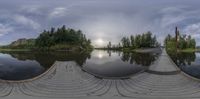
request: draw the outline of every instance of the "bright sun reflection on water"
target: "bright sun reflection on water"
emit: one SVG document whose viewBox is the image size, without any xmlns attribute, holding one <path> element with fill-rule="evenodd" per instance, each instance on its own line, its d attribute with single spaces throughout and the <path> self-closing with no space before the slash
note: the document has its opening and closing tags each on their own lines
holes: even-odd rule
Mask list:
<svg viewBox="0 0 200 99">
<path fill-rule="evenodd" d="M 100 59 L 104 57 L 103 56 L 100 52 L 98 55 L 98 59 L 99 57 Z"/>
<path fill-rule="evenodd" d="M 101 59 L 107 56 L 107 53 L 103 51 L 96 51 L 92 54 L 99 59 Z"/>
</svg>

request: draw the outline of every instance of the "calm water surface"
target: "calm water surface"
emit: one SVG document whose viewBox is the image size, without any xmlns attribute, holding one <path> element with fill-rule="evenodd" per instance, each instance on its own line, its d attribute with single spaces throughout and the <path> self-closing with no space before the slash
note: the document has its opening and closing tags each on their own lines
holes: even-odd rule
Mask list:
<svg viewBox="0 0 200 99">
<path fill-rule="evenodd" d="M 90 53 L 82 52 L 77 53 L 73 52 L 1 52 L 0 55 L 0 79 L 7 80 L 21 80 L 30 79 L 40 75 L 50 68 L 55 62 L 56 61 L 72 61 L 76 62 L 78 66 L 88 73 L 97 77 L 106 78 L 126 78 L 136 74 L 139 73 L 145 72 L 149 67 L 151 65 L 158 59 L 160 53 L 126 53 L 110 51 L 94 50 L 94 51 Z"/>
<path fill-rule="evenodd" d="M 63 52 L 6 52 L 2 53 L 1 51 L 0 56 L 0 79 L 7 80 L 23 80 L 32 78 L 37 76 L 43 73 L 51 67 L 55 62 L 56 61 L 74 61 L 79 65 L 83 65 L 83 64 L 88 57 L 90 57 L 90 54 L 86 53 L 81 53 Z"/>
<path fill-rule="evenodd" d="M 154 63 L 154 61 L 158 58 L 159 54 L 157 53 L 127 53 L 108 51 L 104 51 L 96 50 L 92 52 L 91 57 L 90 59 L 86 60 L 86 63 L 82 66 L 83 70 L 84 70 L 93 75 L 98 77 L 105 78 L 127 78 L 135 74 L 143 72 L 148 69 L 149 66 Z"/>
<path fill-rule="evenodd" d="M 197 78 L 200 79 L 200 52 L 179 52 L 177 53 L 169 53 L 169 54 L 172 59 L 181 70 L 186 73 L 189 74 L 189 75 Z"/>
</svg>

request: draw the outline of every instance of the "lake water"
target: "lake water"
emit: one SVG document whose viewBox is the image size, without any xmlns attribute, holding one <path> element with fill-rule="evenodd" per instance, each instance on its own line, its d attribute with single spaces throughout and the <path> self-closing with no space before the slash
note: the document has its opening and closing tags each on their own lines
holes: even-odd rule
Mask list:
<svg viewBox="0 0 200 99">
<path fill-rule="evenodd" d="M 56 61 L 74 61 L 82 70 L 87 72 L 88 73 L 97 77 L 104 78 L 127 78 L 139 73 L 145 72 L 158 58 L 160 53 L 125 53 L 117 51 L 112 51 L 94 50 L 94 51 L 90 53 L 82 52 L 77 53 L 73 52 L 1 52 L 0 55 L 0 79 L 7 80 L 21 80 L 30 79 L 36 77 L 40 75 L 50 68 L 55 62 Z"/>
<path fill-rule="evenodd" d="M 175 63 L 181 70 L 189 75 L 197 78 L 200 79 L 200 52 L 180 52 L 176 53 L 172 52 L 174 53 L 169 53 L 170 56 Z"/>
</svg>

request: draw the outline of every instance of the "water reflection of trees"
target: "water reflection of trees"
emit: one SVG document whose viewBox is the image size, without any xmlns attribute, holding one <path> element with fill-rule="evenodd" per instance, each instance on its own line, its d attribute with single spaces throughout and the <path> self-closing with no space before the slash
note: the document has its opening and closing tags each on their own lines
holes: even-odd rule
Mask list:
<svg viewBox="0 0 200 99">
<path fill-rule="evenodd" d="M 26 51 L 28 52 L 4 52 L 2 53 L 8 54 L 17 59 L 23 61 L 30 60 L 37 61 L 38 63 L 46 68 L 48 68 L 56 61 L 74 61 L 80 66 L 81 66 L 85 63 L 87 59 L 90 59 L 91 55 L 90 56 L 91 52 L 30 52 Z M 113 52 L 114 53 L 117 53 L 120 57 L 121 55 L 121 60 L 125 62 L 129 62 L 131 64 L 137 64 L 145 66 L 149 66 L 150 65 L 157 59 L 158 55 L 158 53 L 132 53 L 128 52 L 112 51 L 107 51 L 108 55 L 111 56 Z"/>
<path fill-rule="evenodd" d="M 176 53 L 170 52 L 169 54 L 173 61 L 179 66 L 191 65 L 191 63 L 195 61 L 196 57 L 196 56 L 195 52 L 180 52 Z"/>
<path fill-rule="evenodd" d="M 65 51 L 61 52 L 30 52 L 26 51 L 28 52 L 4 52 L 2 53 L 8 54 L 15 58 L 19 60 L 25 61 L 26 60 L 34 60 L 38 62 L 38 63 L 46 68 L 48 68 L 53 65 L 54 62 L 57 61 L 75 61 L 78 65 L 82 66 L 86 61 L 87 58 L 88 60 L 91 56 L 90 57 L 90 52 L 63 52 Z"/>
<path fill-rule="evenodd" d="M 116 50 L 107 50 L 107 54 L 110 56 L 108 57 L 112 56 L 112 53 L 117 53 L 119 57 L 120 55 L 121 57 L 121 53 L 123 52 Z"/>
<path fill-rule="evenodd" d="M 125 62 L 130 62 L 130 64 L 136 63 L 135 64 L 146 66 L 149 66 L 158 58 L 159 54 L 160 53 L 139 53 L 133 52 L 135 53 L 124 52 L 123 54 L 122 52 L 121 60 Z"/>
</svg>

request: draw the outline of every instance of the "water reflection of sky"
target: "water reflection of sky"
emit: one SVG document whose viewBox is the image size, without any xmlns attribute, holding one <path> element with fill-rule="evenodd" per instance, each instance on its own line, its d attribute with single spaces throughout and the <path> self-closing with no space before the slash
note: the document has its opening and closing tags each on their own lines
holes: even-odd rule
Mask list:
<svg viewBox="0 0 200 99">
<path fill-rule="evenodd" d="M 35 52 L 28 52 L 18 51 L 16 52 L 1 52 L 0 55 L 0 79 L 9 80 L 23 80 L 33 78 L 43 73 L 52 66 L 55 61 L 73 61 L 77 63 L 77 64 L 81 66 L 86 60 L 86 59 L 90 57 L 90 53 L 74 52 L 39 52 L 41 51 Z"/>
<path fill-rule="evenodd" d="M 91 54 L 91 55 L 90 59 L 87 59 L 85 63 L 82 67 L 82 69 L 91 74 L 99 77 L 108 78 L 124 78 L 129 77 L 135 74 L 143 72 L 147 69 L 148 69 L 148 66 L 143 66 L 142 63 L 149 63 L 149 64 L 153 62 L 155 60 L 151 60 L 152 58 L 154 59 L 156 57 L 153 53 L 152 55 L 148 54 L 146 58 L 145 56 L 147 55 L 128 53 L 121 54 L 122 52 L 107 51 L 99 50 L 94 50 Z M 142 60 L 139 58 L 144 57 L 144 59 Z M 129 61 L 133 60 L 135 61 L 132 62 L 132 63 Z M 122 59 L 125 57 L 125 60 Z M 139 63 L 141 64 L 136 64 Z M 137 59 L 135 60 L 134 59 Z M 136 61 L 138 62 L 135 62 Z"/>
<path fill-rule="evenodd" d="M 170 54 L 173 59 L 174 61 L 175 59 L 175 63 L 179 66 L 182 71 L 189 75 L 200 79 L 200 53 L 196 52 L 186 53 L 181 52 L 183 53 L 177 53 L 177 56 L 174 57 L 173 55 L 175 54 Z"/>
<path fill-rule="evenodd" d="M 0 53 L 0 57 L 3 58 L 1 57 L 6 58 L 8 58 L 12 56 L 8 54 L 7 54 Z"/>
<path fill-rule="evenodd" d="M 15 58 L 14 59 L 11 55 L 5 54 L 0 54 L 0 77 L 1 79 L 10 80 L 17 80 L 26 79 L 36 76 L 40 74 L 44 71 L 44 69 L 39 63 L 34 60 L 25 60 L 21 61 Z"/>
<path fill-rule="evenodd" d="M 76 62 L 78 66 L 80 66 L 83 70 L 87 71 L 92 74 L 97 74 L 106 77 L 120 77 L 129 76 L 137 73 L 142 72 L 148 68 L 156 59 L 156 55 L 152 54 L 130 53 L 126 53 L 110 51 L 95 50 L 91 53 L 79 53 L 73 52 L 75 53 L 68 52 L 65 54 L 62 52 L 46 52 L 48 53 L 40 52 L 6 52 L 6 54 L 0 53 L 0 79 L 9 80 L 20 80 L 29 79 L 37 76 L 41 74 L 51 66 L 56 60 L 59 61 L 72 61 Z M 51 57 L 50 59 L 48 58 Z"/>
<path fill-rule="evenodd" d="M 87 62 L 98 64 L 103 64 L 117 60 L 121 59 L 119 58 L 121 57 L 119 57 L 117 52 L 113 52 L 110 54 L 112 54 L 110 57 L 107 51 L 95 50 L 91 53 L 91 57 L 88 61 L 87 59 Z"/>
<path fill-rule="evenodd" d="M 200 68 L 200 53 L 194 53 L 196 54 L 196 58 L 194 62 L 191 64 L 194 64 L 194 66 L 199 66 Z"/>
</svg>

